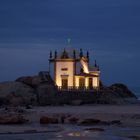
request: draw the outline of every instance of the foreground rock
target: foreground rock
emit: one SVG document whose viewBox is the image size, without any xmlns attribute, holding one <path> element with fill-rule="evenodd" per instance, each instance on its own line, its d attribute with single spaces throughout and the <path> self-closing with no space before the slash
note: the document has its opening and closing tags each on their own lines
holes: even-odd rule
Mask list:
<svg viewBox="0 0 140 140">
<path fill-rule="evenodd" d="M 79 125 L 96 125 L 100 123 L 101 121 L 97 119 L 89 118 L 91 119 L 85 119 L 79 123 L 81 124 Z"/>
<path fill-rule="evenodd" d="M 79 118 L 77 117 L 70 117 L 68 120 L 69 123 L 72 124 L 77 124 L 79 120 Z"/>
<path fill-rule="evenodd" d="M 0 124 L 22 124 L 28 122 L 27 118 L 26 120 L 22 115 L 11 115 L 13 116 L 9 115 L 7 116 L 3 115 L 5 116 L 0 116 Z"/>
<path fill-rule="evenodd" d="M 102 128 L 86 128 L 88 129 L 84 129 L 86 130 L 94 132 L 97 132 L 100 131 L 98 132 L 102 131 L 106 131 Z"/>
<path fill-rule="evenodd" d="M 58 119 L 56 118 L 44 116 L 43 115 L 40 119 L 40 124 L 57 124 L 58 123 Z"/>
</svg>

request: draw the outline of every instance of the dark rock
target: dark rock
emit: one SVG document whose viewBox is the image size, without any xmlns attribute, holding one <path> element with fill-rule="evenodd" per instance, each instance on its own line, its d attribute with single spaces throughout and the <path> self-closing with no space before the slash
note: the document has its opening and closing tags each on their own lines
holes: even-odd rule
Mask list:
<svg viewBox="0 0 140 140">
<path fill-rule="evenodd" d="M 36 130 L 25 130 L 24 133 L 31 134 L 39 132 Z"/>
<path fill-rule="evenodd" d="M 140 140 L 140 136 L 130 136 L 127 138 L 130 138 L 136 140 Z"/>
<path fill-rule="evenodd" d="M 117 83 L 119 84 L 114 84 L 109 87 L 107 87 L 103 86 L 99 91 L 98 95 L 96 99 L 96 103 L 99 104 L 136 104 L 140 103 L 136 96 L 135 95 L 135 94 L 130 91 L 124 84 L 121 84 Z"/>
<path fill-rule="evenodd" d="M 45 116 L 42 116 L 40 119 L 40 124 L 57 124 L 58 123 L 58 119 L 56 118 L 49 117 Z"/>
<path fill-rule="evenodd" d="M 72 100 L 70 104 L 76 106 L 78 106 L 82 104 L 84 102 L 81 100 Z"/>
<path fill-rule="evenodd" d="M 41 82 L 41 80 L 39 76 L 24 76 L 26 77 L 21 77 L 17 79 L 16 78 L 16 82 L 20 82 L 32 87 L 34 87 L 40 84 Z"/>
<path fill-rule="evenodd" d="M 26 105 L 26 107 L 24 108 L 28 109 L 32 109 L 32 106 L 30 105 Z"/>
<path fill-rule="evenodd" d="M 102 121 L 101 120 L 100 125 L 111 125 L 111 122 L 107 121 Z"/>
<path fill-rule="evenodd" d="M 122 98 L 137 98 L 128 88 L 126 85 L 118 83 L 112 85 L 108 88 L 115 92 L 119 94 Z"/>
<path fill-rule="evenodd" d="M 65 119 L 66 119 L 65 115 L 62 115 L 60 118 L 61 123 L 64 124 L 65 123 Z"/>
<path fill-rule="evenodd" d="M 73 117 L 72 117 L 68 119 L 68 122 L 72 124 L 76 124 L 78 122 L 79 118 Z"/>
<path fill-rule="evenodd" d="M 27 85 L 24 84 L 19 82 L 3 82 L 5 83 L 0 83 L 0 99 L 3 100 L 3 104 L 6 104 L 12 106 L 22 105 L 31 104 L 36 104 L 36 95 L 34 93 L 34 89 L 33 89 Z"/>
<path fill-rule="evenodd" d="M 89 119 L 85 119 L 79 123 L 81 124 L 79 125 L 96 125 L 100 123 L 101 121 L 97 119 L 94 119 L 90 118 Z"/>
<path fill-rule="evenodd" d="M 59 102 L 59 98 L 56 98 L 57 92 L 56 87 L 53 85 L 42 83 L 44 84 L 41 84 L 36 88 L 37 96 L 38 94 L 37 98 L 39 99 L 37 99 L 39 103 L 39 105 L 48 105 L 57 104 L 55 103 Z"/>
<path fill-rule="evenodd" d="M 84 129 L 86 130 L 94 132 L 103 131 L 105 130 L 102 128 L 88 128 Z"/>
<path fill-rule="evenodd" d="M 11 115 L 7 116 L 0 116 L 0 124 L 22 124 L 28 122 L 27 118 L 26 120 L 22 115 L 16 115 L 10 116 Z"/>
<path fill-rule="evenodd" d="M 73 105 L 92 104 L 139 104 L 140 102 L 137 98 L 125 85 L 121 84 L 114 84 L 109 87 L 105 87 L 100 80 L 100 84 L 101 88 L 99 90 L 85 91 L 74 91 L 72 90 L 68 91 L 64 91 L 58 90 L 50 76 L 49 73 L 44 72 L 40 72 L 38 76 L 27 76 L 18 78 L 15 82 L 10 82 L 0 83 L 0 106 L 5 105 L 14 106 L 21 105 L 19 106 L 34 105 L 61 105 L 68 104 Z"/>
<path fill-rule="evenodd" d="M 110 122 L 110 124 L 115 125 L 121 125 L 123 123 L 119 120 L 114 120 Z"/>
</svg>

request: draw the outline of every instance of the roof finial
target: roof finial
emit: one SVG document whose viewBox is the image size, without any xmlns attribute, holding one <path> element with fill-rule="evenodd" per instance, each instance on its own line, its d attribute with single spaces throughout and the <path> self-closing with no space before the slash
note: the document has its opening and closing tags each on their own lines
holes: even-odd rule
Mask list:
<svg viewBox="0 0 140 140">
<path fill-rule="evenodd" d="M 97 63 L 95 59 L 95 65 L 93 66 L 97 67 Z"/>
<path fill-rule="evenodd" d="M 52 51 L 50 51 L 50 60 L 52 57 Z"/>
<path fill-rule="evenodd" d="M 57 57 L 57 52 L 56 49 L 54 54 L 55 60 Z"/>
<path fill-rule="evenodd" d="M 81 48 L 80 51 L 80 55 L 79 53 L 80 58 L 83 57 L 83 52 Z"/>
<path fill-rule="evenodd" d="M 76 52 L 77 51 L 73 50 L 73 58 L 76 59 Z"/>
<path fill-rule="evenodd" d="M 87 58 L 89 62 L 89 52 L 87 50 Z"/>
</svg>

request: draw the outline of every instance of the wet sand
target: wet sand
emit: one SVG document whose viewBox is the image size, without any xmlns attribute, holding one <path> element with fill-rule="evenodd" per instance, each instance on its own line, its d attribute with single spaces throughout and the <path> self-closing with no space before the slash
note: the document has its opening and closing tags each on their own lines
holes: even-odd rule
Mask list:
<svg viewBox="0 0 140 140">
<path fill-rule="evenodd" d="M 0 125 L 0 139 L 6 140 L 15 139 L 28 140 L 29 138 L 32 139 L 37 140 L 41 139 L 42 140 L 46 138 L 52 140 L 61 140 L 65 139 L 69 140 L 73 139 L 78 140 L 78 139 L 82 140 L 89 140 L 94 138 L 94 140 L 119 140 L 117 139 L 126 140 L 130 140 L 129 136 L 130 137 L 136 138 L 140 137 L 140 105 L 90 105 L 86 105 L 82 106 L 56 106 L 38 107 L 34 107 L 31 109 L 27 109 L 25 114 L 24 115 L 28 120 L 29 118 L 29 123 L 21 125 Z M 79 120 L 81 120 L 89 118 L 99 119 L 103 121 L 109 121 L 118 120 L 122 122 L 122 124 L 120 125 L 108 125 L 110 126 L 102 125 L 79 126 L 76 124 L 69 124 L 66 120 L 65 124 L 61 124 L 51 125 L 53 124 L 45 125 L 40 125 L 39 121 L 41 116 L 49 116 L 58 117 L 62 115 L 71 115 L 71 116 L 79 118 Z M 84 129 L 87 128 L 94 128 L 92 127 L 99 128 L 103 128 L 104 130 L 103 132 L 97 131 L 88 131 Z M 30 135 L 29 137 L 26 135 Z M 3 134 L 6 133 L 8 134 Z M 25 138 L 22 137 L 24 136 Z"/>
</svg>

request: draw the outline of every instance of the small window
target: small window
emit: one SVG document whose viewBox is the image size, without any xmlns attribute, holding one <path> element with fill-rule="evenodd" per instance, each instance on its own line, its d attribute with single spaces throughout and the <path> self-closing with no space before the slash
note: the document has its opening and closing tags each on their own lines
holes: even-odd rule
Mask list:
<svg viewBox="0 0 140 140">
<path fill-rule="evenodd" d="M 63 68 L 60 70 L 65 71 L 69 70 L 67 69 L 69 68 Z"/>
</svg>

